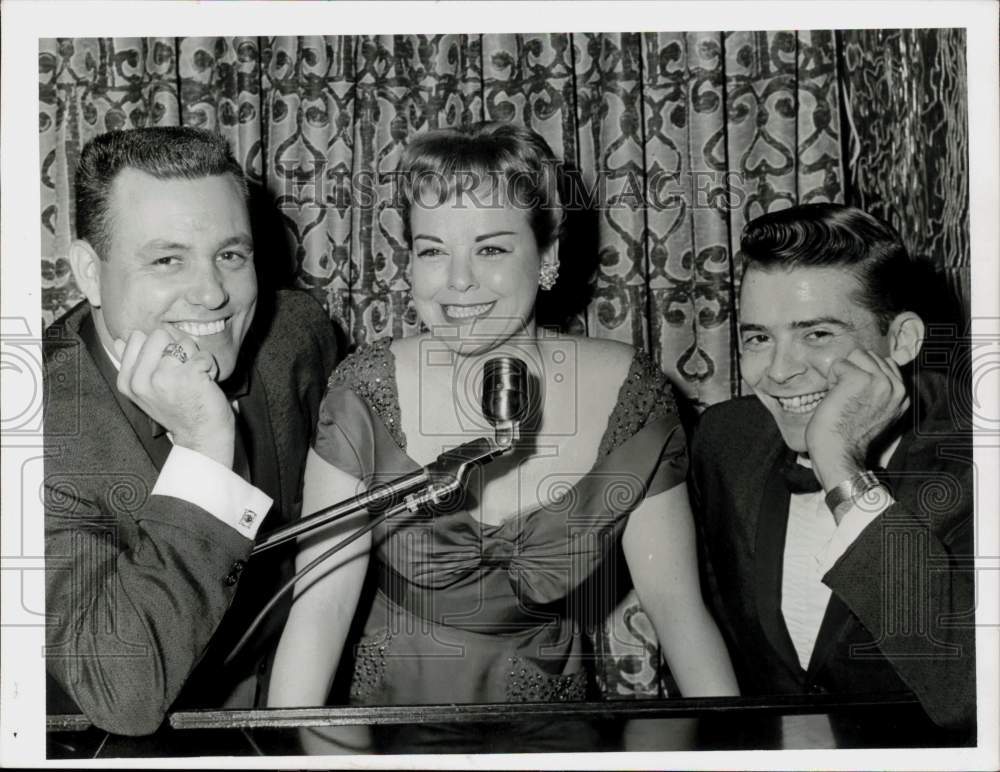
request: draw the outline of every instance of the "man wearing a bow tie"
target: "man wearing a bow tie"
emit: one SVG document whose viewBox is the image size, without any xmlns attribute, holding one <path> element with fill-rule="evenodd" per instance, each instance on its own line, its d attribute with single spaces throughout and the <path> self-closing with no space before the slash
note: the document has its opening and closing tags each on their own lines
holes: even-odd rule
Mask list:
<svg viewBox="0 0 1000 772">
<path fill-rule="evenodd" d="M 740 372 L 754 394 L 708 408 L 695 433 L 692 452 L 692 487 L 700 522 L 705 573 L 721 629 L 726 635 L 744 694 L 833 693 L 913 693 L 934 723 L 968 733 L 976 725 L 971 434 L 953 378 L 917 366 L 925 335 L 919 275 L 895 232 L 863 211 L 840 205 L 815 203 L 767 214 L 747 224 L 741 244 L 745 262 L 739 305 Z"/>
<path fill-rule="evenodd" d="M 253 708 L 284 617 L 278 612 L 241 657 L 224 670 L 220 663 L 259 609 L 291 574 L 290 554 L 248 562 L 256 535 L 298 518 L 303 469 L 326 379 L 336 360 L 335 331 L 319 304 L 301 292 L 258 293 L 256 264 L 277 255 L 255 255 L 243 171 L 221 137 L 194 129 L 174 127 L 117 131 L 95 137 L 82 151 L 75 177 L 76 236 L 68 255 L 75 280 L 87 299 L 48 329 L 45 350 L 45 503 L 48 697 L 50 713 L 82 711 L 99 727 L 124 735 L 154 732 L 172 705 Z"/>
</svg>

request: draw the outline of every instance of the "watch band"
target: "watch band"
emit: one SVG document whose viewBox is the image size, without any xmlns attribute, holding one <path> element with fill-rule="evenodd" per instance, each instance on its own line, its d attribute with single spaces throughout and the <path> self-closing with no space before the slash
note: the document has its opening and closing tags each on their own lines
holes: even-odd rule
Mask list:
<svg viewBox="0 0 1000 772">
<path fill-rule="evenodd" d="M 881 484 L 873 472 L 864 469 L 837 485 L 826 494 L 825 503 L 833 515 L 838 525 L 843 516 L 867 493 Z"/>
</svg>

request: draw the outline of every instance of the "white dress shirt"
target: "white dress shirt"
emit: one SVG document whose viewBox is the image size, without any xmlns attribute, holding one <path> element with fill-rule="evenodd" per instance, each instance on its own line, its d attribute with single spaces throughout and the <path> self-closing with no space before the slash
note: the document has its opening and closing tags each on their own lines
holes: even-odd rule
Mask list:
<svg viewBox="0 0 1000 772">
<path fill-rule="evenodd" d="M 783 561 L 781 596 L 781 610 L 802 669 L 807 669 L 832 591 L 821 580 L 871 522 L 895 502 L 884 488 L 878 488 L 846 512 L 838 526 L 826 505 L 824 491 L 790 495 Z M 885 467 L 899 443 L 898 438 L 883 455 L 881 463 Z M 797 461 L 804 466 L 812 467 L 808 460 L 800 457 Z"/>
</svg>

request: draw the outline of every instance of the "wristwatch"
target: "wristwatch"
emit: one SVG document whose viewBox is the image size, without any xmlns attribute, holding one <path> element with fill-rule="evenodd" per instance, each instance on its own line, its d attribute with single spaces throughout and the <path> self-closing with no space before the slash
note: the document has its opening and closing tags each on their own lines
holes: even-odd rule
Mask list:
<svg viewBox="0 0 1000 772">
<path fill-rule="evenodd" d="M 881 485 L 874 473 L 866 469 L 853 475 L 833 488 L 826 494 L 825 503 L 833 515 L 838 526 L 843 516 L 868 493 Z"/>
</svg>

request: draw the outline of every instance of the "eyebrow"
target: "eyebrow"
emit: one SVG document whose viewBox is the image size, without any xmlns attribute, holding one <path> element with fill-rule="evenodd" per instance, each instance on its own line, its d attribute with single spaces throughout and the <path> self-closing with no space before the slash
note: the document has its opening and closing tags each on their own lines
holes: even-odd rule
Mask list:
<svg viewBox="0 0 1000 772">
<path fill-rule="evenodd" d="M 793 329 L 805 329 L 821 325 L 830 325 L 840 327 L 846 329 L 853 329 L 854 325 L 837 317 L 827 316 L 792 322 L 790 326 Z M 739 328 L 740 332 L 758 332 L 765 331 L 769 328 L 763 325 L 751 323 L 740 323 Z"/>
<path fill-rule="evenodd" d="M 496 231 L 476 236 L 474 240 L 477 243 L 495 237 L 509 235 L 518 235 L 512 231 Z M 443 243 L 441 239 L 431 235 L 425 234 L 418 234 L 413 237 L 414 241 L 421 239 L 437 243 Z"/>
<path fill-rule="evenodd" d="M 187 244 L 160 239 L 155 239 L 148 242 L 144 243 L 140 249 L 141 251 L 158 250 L 185 251 L 191 247 Z"/>
<path fill-rule="evenodd" d="M 191 245 L 184 243 L 161 239 L 154 239 L 144 244 L 140 249 L 142 252 L 151 251 L 190 251 Z M 216 251 L 233 246 L 242 246 L 248 248 L 252 247 L 253 242 L 250 236 L 245 234 L 236 234 L 225 239 L 216 246 Z"/>
<path fill-rule="evenodd" d="M 477 236 L 474 240 L 477 243 L 494 237 L 508 235 L 516 235 L 516 233 L 511 231 L 498 231 Z"/>
<path fill-rule="evenodd" d="M 217 250 L 232 246 L 241 246 L 247 248 L 251 248 L 253 245 L 253 240 L 248 234 L 236 234 L 224 240 L 218 245 Z"/>
</svg>

